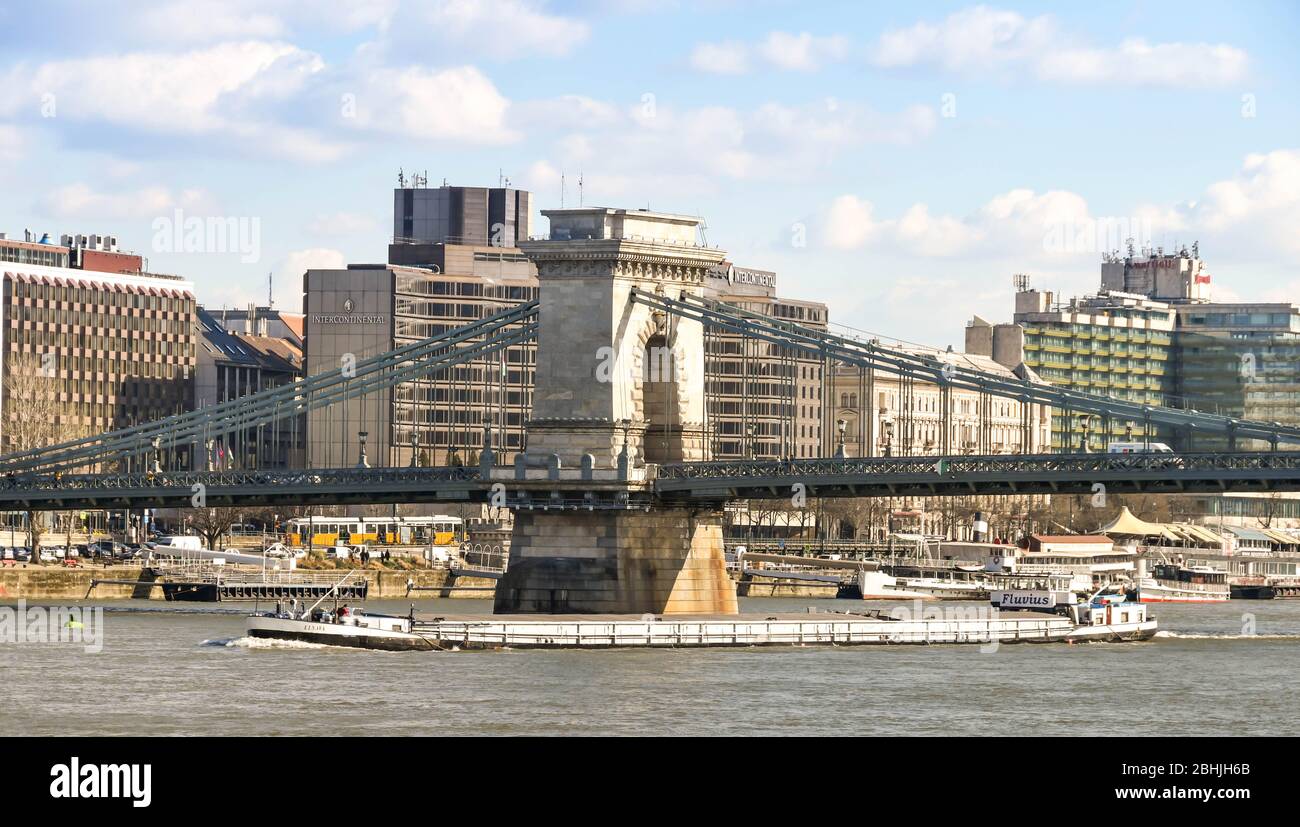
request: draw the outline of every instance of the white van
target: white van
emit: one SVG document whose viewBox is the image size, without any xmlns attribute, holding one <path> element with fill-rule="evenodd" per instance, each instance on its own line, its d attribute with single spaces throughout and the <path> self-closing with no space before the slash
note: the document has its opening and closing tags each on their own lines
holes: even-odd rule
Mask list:
<svg viewBox="0 0 1300 827">
<path fill-rule="evenodd" d="M 191 551 L 198 551 L 203 549 L 202 539 L 200 537 L 191 535 L 164 535 L 156 538 L 155 545 L 160 547 L 163 551 L 177 549 Z"/>
</svg>

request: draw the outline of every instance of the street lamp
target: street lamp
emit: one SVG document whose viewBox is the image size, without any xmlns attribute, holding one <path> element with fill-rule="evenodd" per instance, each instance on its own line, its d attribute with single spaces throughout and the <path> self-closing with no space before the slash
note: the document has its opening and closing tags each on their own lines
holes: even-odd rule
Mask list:
<svg viewBox="0 0 1300 827">
<path fill-rule="evenodd" d="M 1089 453 L 1089 445 L 1090 423 L 1093 418 L 1099 415 L 1089 413 L 1080 415 L 1081 438 L 1080 447 L 1080 453 Z"/>
<path fill-rule="evenodd" d="M 410 467 L 415 468 L 419 467 L 418 452 L 418 434 L 413 423 L 410 442 L 411 444 L 411 454 Z"/>
<path fill-rule="evenodd" d="M 748 458 L 752 461 L 755 457 L 754 437 L 755 431 L 754 426 L 751 424 L 747 424 L 745 429 L 747 440 L 747 446 Z"/>
<path fill-rule="evenodd" d="M 888 419 L 882 419 L 882 430 L 884 437 L 884 456 L 888 457 L 892 456 L 892 442 L 894 430 L 894 424 L 892 420 Z"/>
<path fill-rule="evenodd" d="M 368 436 L 368 431 L 358 431 L 359 447 L 359 458 L 356 468 L 369 468 L 366 452 L 366 444 Z"/>
<path fill-rule="evenodd" d="M 845 435 L 848 421 L 844 418 L 837 419 L 838 443 L 835 458 L 845 458 Z"/>
</svg>

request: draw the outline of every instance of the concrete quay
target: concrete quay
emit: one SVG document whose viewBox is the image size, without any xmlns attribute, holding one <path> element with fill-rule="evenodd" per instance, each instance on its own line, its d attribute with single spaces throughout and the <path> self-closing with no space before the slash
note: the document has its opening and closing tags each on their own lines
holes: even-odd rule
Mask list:
<svg viewBox="0 0 1300 827">
<path fill-rule="evenodd" d="M 141 567 L 44 566 L 30 565 L 0 568 L 0 601 L 27 600 L 114 600 L 137 599 L 163 600 L 162 580 Z M 409 594 L 410 599 L 447 598 L 492 599 L 496 580 L 480 577 L 452 576 L 446 568 L 410 571 L 365 570 L 353 578 L 364 577 L 369 581 L 368 600 L 408 599 L 407 582 L 411 578 L 417 588 Z M 346 572 L 338 569 L 338 577 Z"/>
</svg>

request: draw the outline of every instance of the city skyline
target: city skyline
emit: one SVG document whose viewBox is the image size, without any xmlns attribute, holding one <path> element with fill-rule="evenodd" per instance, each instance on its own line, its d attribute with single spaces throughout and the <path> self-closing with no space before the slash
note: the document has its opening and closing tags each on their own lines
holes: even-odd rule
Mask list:
<svg viewBox="0 0 1300 827">
<path fill-rule="evenodd" d="M 533 194 L 534 232 L 546 232 L 537 210 L 583 203 L 700 214 L 708 221 L 708 238 L 738 263 L 777 271 L 782 294 L 831 304 L 831 321 L 938 346 L 959 344 L 969 316 L 1008 317 L 1015 271 L 1063 297 L 1095 291 L 1101 255 L 1130 235 L 1168 250 L 1199 241 L 1219 300 L 1293 301 L 1300 289 L 1293 224 L 1300 215 L 1300 111 L 1285 93 L 1300 64 L 1287 50 L 1285 21 L 1297 13 L 1282 3 L 1249 11 L 1120 4 L 1046 14 L 1013 4 L 939 4 L 912 11 L 767 3 L 740 12 L 736 4 L 538 3 L 362 3 L 341 19 L 314 2 L 260 4 L 179 2 L 100 10 L 67 4 L 59 39 L 34 27 L 13 36 L 23 17 L 13 6 L 0 9 L 7 57 L 0 64 L 0 169 L 15 186 L 0 215 L 4 231 L 111 233 L 148 258 L 151 270 L 184 275 L 211 309 L 265 301 L 270 272 L 279 308 L 295 310 L 305 269 L 384 260 L 390 200 L 399 168 L 463 186 L 495 186 L 500 175 Z M 185 252 L 177 225 L 194 218 L 241 228 L 222 249 Z"/>
</svg>

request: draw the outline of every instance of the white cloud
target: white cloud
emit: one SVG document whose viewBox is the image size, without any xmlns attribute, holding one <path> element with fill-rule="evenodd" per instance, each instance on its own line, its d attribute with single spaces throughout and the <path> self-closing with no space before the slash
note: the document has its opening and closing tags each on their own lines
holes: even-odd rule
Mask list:
<svg viewBox="0 0 1300 827">
<path fill-rule="evenodd" d="M 1202 198 L 1177 206 L 1170 214 L 1181 230 L 1229 239 L 1244 252 L 1266 253 L 1274 250 L 1283 252 L 1293 260 L 1300 255 L 1300 233 L 1296 229 L 1300 224 L 1300 148 L 1247 155 L 1238 173 L 1231 178 L 1210 184 Z"/>
<path fill-rule="evenodd" d="M 283 21 L 277 16 L 255 8 L 241 8 L 228 0 L 178 0 L 142 9 L 136 17 L 137 25 L 144 34 L 174 42 L 209 41 L 250 38 L 257 39 L 282 37 L 285 27 Z"/>
<path fill-rule="evenodd" d="M 1221 87 L 1242 80 L 1246 74 L 1249 61 L 1246 51 L 1224 44 L 1186 43 L 1179 42 L 1151 44 L 1141 39 L 1130 39 L 1110 49 L 1077 48 L 1044 53 L 1038 61 L 1038 74 L 1045 79 L 1084 83 L 1125 83 L 1177 87 Z"/>
<path fill-rule="evenodd" d="M 616 123 L 624 116 L 618 107 L 583 95 L 567 94 L 559 97 L 520 102 L 511 106 L 510 119 L 512 124 L 524 129 L 533 127 L 574 129 L 607 127 Z"/>
<path fill-rule="evenodd" d="M 889 330 L 938 331 L 943 339 L 960 342 L 960 324 L 973 313 L 1000 320 L 1010 315 L 1010 278 L 1013 273 L 1029 272 L 1033 284 L 1054 291 L 1063 298 L 1097 291 L 1101 254 L 1121 248 L 1130 233 L 1138 243 L 1172 249 L 1197 242 L 1213 273 L 1212 296 L 1218 300 L 1300 302 L 1300 233 L 1300 150 L 1278 150 L 1246 157 L 1236 175 L 1208 185 L 1197 199 L 1170 205 L 1136 204 L 1123 216 L 1096 216 L 1082 195 L 1064 190 L 1038 192 L 1020 187 L 998 194 L 965 215 L 944 214 L 920 202 L 887 215 L 861 195 L 845 194 L 831 200 L 820 217 L 820 245 L 858 260 L 869 250 L 873 268 L 890 272 L 888 281 L 864 285 L 859 307 L 846 307 L 836 313 L 839 318 L 889 319 Z"/>
<path fill-rule="evenodd" d="M 49 126 L 57 129 L 90 122 L 107 124 L 129 133 L 190 140 L 212 137 L 214 146 L 231 147 L 252 153 L 312 162 L 337 159 L 345 148 L 341 144 L 293 123 L 285 111 L 326 68 L 320 56 L 282 42 L 241 41 L 176 52 L 137 52 L 53 61 L 33 66 L 17 65 L 0 81 L 0 113 L 40 109 Z"/>
<path fill-rule="evenodd" d="M 690 56 L 690 63 L 694 69 L 710 73 L 739 75 L 749 72 L 754 62 L 761 62 L 775 69 L 791 71 L 815 71 L 826 63 L 844 59 L 849 53 L 849 42 L 843 35 L 815 36 L 807 32 L 793 33 L 774 31 L 755 44 L 735 41 L 697 43 Z"/>
<path fill-rule="evenodd" d="M 938 23 L 921 21 L 910 27 L 884 32 L 872 50 L 872 61 L 883 68 L 934 66 L 951 72 L 974 73 L 997 71 L 1009 73 L 1029 71 L 1042 80 L 1078 83 L 1118 83 L 1179 87 L 1220 87 L 1244 79 L 1249 61 L 1246 51 L 1226 44 L 1168 42 L 1151 43 L 1139 38 L 1128 39 L 1113 47 L 1086 46 L 1078 34 L 1063 31 L 1050 15 L 1027 18 L 1015 12 L 978 6 L 953 13 Z"/>
<path fill-rule="evenodd" d="M 695 46 L 690 57 L 690 64 L 697 70 L 719 74 L 743 74 L 749 70 L 749 48 L 744 44 L 732 41 L 716 43 L 700 43 Z"/>
<path fill-rule="evenodd" d="M 393 16 L 373 48 L 379 51 L 406 56 L 412 60 L 429 57 L 430 52 L 481 55 L 503 60 L 539 55 L 553 57 L 567 56 L 591 34 L 589 24 L 577 19 L 548 12 L 542 4 L 528 0 L 434 0 L 434 2 L 403 4 Z"/>
<path fill-rule="evenodd" d="M 325 247 L 315 247 L 295 250 L 288 253 L 275 269 L 275 278 L 273 284 L 273 294 L 277 306 L 289 312 L 302 312 L 303 297 L 302 293 L 303 275 L 308 269 L 345 269 L 347 265 L 347 257 L 341 250 Z M 251 300 L 259 302 L 264 301 L 264 293 L 259 296 L 250 296 L 241 303 Z M 241 302 L 236 301 L 235 306 L 239 306 Z"/>
<path fill-rule="evenodd" d="M 38 200 L 37 208 L 44 213 L 59 218 L 90 219 L 104 221 L 128 218 L 141 218 L 168 215 L 177 208 L 192 212 L 211 212 L 214 204 L 212 197 L 202 189 L 189 189 L 177 192 L 163 186 L 153 186 L 131 191 L 98 192 L 85 183 L 75 183 L 55 188 Z"/>
<path fill-rule="evenodd" d="M 483 73 L 471 66 L 438 70 L 410 67 L 399 69 L 383 67 L 369 70 L 360 81 L 362 89 L 357 95 L 355 117 L 345 118 L 344 122 L 357 127 L 396 133 L 415 140 L 447 140 L 475 143 L 499 144 L 515 140 L 520 136 L 506 126 L 506 117 L 510 103 Z"/>
<path fill-rule="evenodd" d="M 373 217 L 366 214 L 351 212 L 338 212 L 330 214 L 319 214 L 308 224 L 307 231 L 313 235 L 327 237 L 372 233 L 377 231 L 377 223 Z"/>
<path fill-rule="evenodd" d="M 892 113 L 880 113 L 866 107 L 830 99 L 805 105 L 765 104 L 747 111 L 721 106 L 681 109 L 667 105 L 630 104 L 620 109 L 600 107 L 584 128 L 566 128 L 574 119 L 567 119 L 551 139 L 551 152 L 543 160 L 549 169 L 566 171 L 572 182 L 581 171 L 587 186 L 588 202 L 629 197 L 684 198 L 716 191 L 728 182 L 747 180 L 804 181 L 809 173 L 827 166 L 839 152 L 852 147 L 883 143 L 911 143 L 924 139 L 933 130 L 938 118 L 930 107 L 919 106 Z"/>
<path fill-rule="evenodd" d="M 281 263 L 277 270 L 289 279 L 299 279 L 308 269 L 345 269 L 347 265 L 346 258 L 341 250 L 330 248 L 318 247 L 297 250 L 290 252 Z"/>
<path fill-rule="evenodd" d="M 228 129 L 238 123 L 230 111 L 232 106 L 261 99 L 281 99 L 300 89 L 307 78 L 325 67 L 319 56 L 285 43 L 246 41 L 181 52 L 142 52 L 47 62 L 31 70 L 20 68 L 11 73 L 10 84 L 26 92 L 32 102 L 52 94 L 57 118 L 76 120 L 100 120 L 120 125 L 173 133 L 200 133 Z"/>
<path fill-rule="evenodd" d="M 843 59 L 848 54 L 848 39 L 842 36 L 815 37 L 807 32 L 795 34 L 773 31 L 758 48 L 759 54 L 773 66 L 787 70 L 810 71 L 817 69 L 824 62 Z"/>
</svg>

